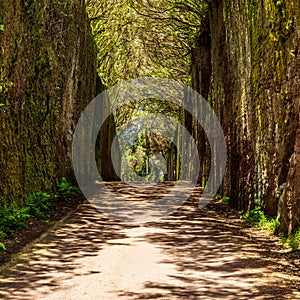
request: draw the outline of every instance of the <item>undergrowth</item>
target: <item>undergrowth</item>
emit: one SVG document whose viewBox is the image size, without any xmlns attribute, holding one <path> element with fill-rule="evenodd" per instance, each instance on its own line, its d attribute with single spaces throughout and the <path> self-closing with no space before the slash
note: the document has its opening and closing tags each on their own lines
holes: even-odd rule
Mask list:
<svg viewBox="0 0 300 300">
<path fill-rule="evenodd" d="M 278 236 L 281 236 L 281 240 L 283 243 L 288 245 L 294 250 L 300 249 L 300 228 L 299 228 L 292 233 L 292 234 L 287 237 L 280 235 Z"/>
<path fill-rule="evenodd" d="M 251 225 L 252 226 L 256 226 L 263 229 L 276 235 L 278 234 L 280 222 L 279 222 L 278 218 L 273 218 L 267 217 L 263 211 L 262 211 L 261 207 L 257 205 L 255 208 L 247 212 L 242 211 L 241 213 L 240 211 L 241 218 L 247 223 Z"/>
<path fill-rule="evenodd" d="M 12 237 L 16 231 L 23 228 L 27 228 L 29 221 L 35 218 L 38 219 L 43 219 L 47 217 L 50 209 L 54 207 L 57 201 L 65 201 L 76 195 L 78 188 L 67 182 L 66 178 L 62 178 L 57 184 L 56 192 L 52 194 L 40 191 L 29 195 L 25 202 L 25 205 L 21 207 L 16 206 L 14 203 L 10 204 L 4 199 L 1 200 L 2 204 L 0 208 L 0 252 L 7 250 L 3 242 L 5 238 Z"/>
<path fill-rule="evenodd" d="M 262 207 L 256 202 L 255 208 L 247 212 L 241 211 L 240 214 L 242 219 L 251 226 L 258 227 L 280 237 L 283 244 L 289 246 L 293 250 L 297 250 L 300 245 L 300 228 L 292 234 L 286 237 L 281 233 L 279 232 L 280 224 L 278 217 L 275 218 L 267 217 L 263 211 Z"/>
<path fill-rule="evenodd" d="M 230 206 L 230 197 L 224 196 L 223 198 L 220 194 L 216 194 L 215 197 L 216 200 L 220 200 L 221 202 L 227 206 Z"/>
<path fill-rule="evenodd" d="M 300 227 L 287 237 L 286 237 L 281 233 L 279 231 L 280 226 L 280 222 L 278 218 L 273 218 L 266 216 L 261 206 L 256 201 L 254 209 L 246 212 L 241 210 L 240 216 L 245 222 L 251 226 L 260 228 L 280 237 L 281 241 L 284 245 L 289 246 L 293 250 L 300 249 Z M 224 204 L 228 206 L 230 205 L 230 197 L 222 197 L 219 193 L 214 198 L 220 201 Z"/>
</svg>

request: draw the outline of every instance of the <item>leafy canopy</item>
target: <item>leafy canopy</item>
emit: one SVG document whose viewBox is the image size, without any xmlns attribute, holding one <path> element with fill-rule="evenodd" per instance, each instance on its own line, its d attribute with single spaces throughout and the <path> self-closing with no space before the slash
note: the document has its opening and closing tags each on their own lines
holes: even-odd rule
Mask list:
<svg viewBox="0 0 300 300">
<path fill-rule="evenodd" d="M 207 8 L 206 2 L 193 0 L 141 0 L 87 0 L 87 10 L 90 17 L 93 33 L 98 49 L 98 69 L 101 79 L 105 86 L 109 87 L 120 81 L 130 79 L 147 76 L 171 78 L 188 84 L 190 79 L 191 50 L 194 44 L 195 38 L 201 27 L 201 20 Z"/>
</svg>

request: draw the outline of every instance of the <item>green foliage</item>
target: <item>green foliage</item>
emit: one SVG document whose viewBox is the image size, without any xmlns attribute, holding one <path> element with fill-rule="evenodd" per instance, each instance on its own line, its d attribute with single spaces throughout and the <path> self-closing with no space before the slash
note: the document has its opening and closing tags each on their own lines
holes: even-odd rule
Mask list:
<svg viewBox="0 0 300 300">
<path fill-rule="evenodd" d="M 217 193 L 214 198 L 217 200 L 219 200 L 224 204 L 228 206 L 229 206 L 230 198 L 231 197 L 223 196 L 223 197 L 219 194 Z"/>
<path fill-rule="evenodd" d="M 160 118 L 158 117 L 154 117 L 145 123 L 143 128 L 139 128 L 139 125 L 133 126 L 131 130 L 121 132 L 127 138 L 120 142 L 120 148 L 123 154 L 125 153 L 122 163 L 122 177 L 129 181 L 133 180 L 132 174 L 136 174 L 143 177 L 145 181 L 163 181 L 165 172 L 165 161 L 172 149 L 170 140 L 164 136 L 160 135 L 159 130 L 152 128 L 155 123 L 159 124 Z M 176 133 L 174 128 L 169 128 L 170 133 L 169 137 Z M 127 140 L 131 140 L 133 143 L 127 144 Z M 131 121 L 131 125 L 135 125 L 135 121 Z M 157 155 L 163 156 L 160 158 L 154 156 Z M 162 127 L 164 124 L 162 121 Z"/>
<path fill-rule="evenodd" d="M 222 196 L 221 195 L 217 193 L 214 198 L 217 200 L 221 200 L 222 198 Z"/>
<path fill-rule="evenodd" d="M 184 1 L 165 0 L 159 1 L 149 0 L 145 1 L 125 0 L 116 1 L 106 0 L 87 0 L 86 4 L 98 50 L 98 71 L 104 85 L 111 86 L 122 80 L 148 76 L 157 76 L 173 78 L 187 83 L 189 79 L 191 52 L 195 42 L 195 38 L 201 29 L 201 21 L 207 10 L 207 3 L 203 1 L 188 0 Z"/>
<path fill-rule="evenodd" d="M 2 231 L 0 231 L 0 241 L 4 240 L 4 239 L 7 235 Z"/>
<path fill-rule="evenodd" d="M 293 233 L 287 237 L 285 237 L 281 236 L 281 240 L 284 244 L 289 246 L 292 250 L 295 250 L 300 249 L 300 228 L 298 228 L 298 229 L 293 232 L 295 233 Z"/>
<path fill-rule="evenodd" d="M 53 199 L 53 195 L 43 192 L 36 192 L 38 193 L 31 194 L 27 199 L 26 208 L 28 208 L 28 212 L 31 218 L 33 216 L 39 218 L 45 218 L 46 216 L 47 211 L 54 205 Z"/>
<path fill-rule="evenodd" d="M 271 218 L 266 216 L 263 211 L 261 207 L 257 203 L 253 210 L 251 210 L 245 213 L 242 210 L 241 214 L 241 218 L 247 222 L 245 223 L 247 223 L 253 226 L 256 226 L 274 234 L 278 233 L 280 223 L 278 218 Z"/>
<path fill-rule="evenodd" d="M 228 206 L 229 206 L 230 197 L 227 197 L 225 196 L 221 198 L 221 202 Z"/>
<path fill-rule="evenodd" d="M 2 198 L 2 205 L 0 208 L 0 252 L 5 250 L 5 245 L 3 244 L 3 240 L 8 237 L 11 237 L 15 232 L 15 231 L 23 228 L 27 228 L 28 220 L 35 218 L 40 219 L 44 219 L 47 215 L 50 209 L 55 205 L 55 201 L 63 200 L 64 201 L 69 199 L 77 193 L 78 188 L 67 182 L 66 178 L 62 178 L 61 182 L 58 183 L 57 188 L 57 192 L 54 194 L 50 194 L 45 192 L 39 191 L 28 196 L 23 207 L 18 207 L 14 204 L 8 204 L 6 200 Z"/>
<path fill-rule="evenodd" d="M 260 206 L 256 205 L 255 208 L 245 213 L 243 210 L 241 213 L 241 218 L 246 221 L 246 223 L 250 224 L 251 225 L 256 225 L 261 223 L 261 220 L 265 219 L 265 216 L 263 211 L 262 211 Z"/>
<path fill-rule="evenodd" d="M 1 242 L 0 243 L 0 252 L 2 252 L 6 250 L 6 249 L 5 245 Z"/>
<path fill-rule="evenodd" d="M 57 185 L 57 189 L 58 197 L 59 197 L 63 200 L 67 200 L 71 198 L 77 194 L 79 190 L 79 189 L 71 184 L 72 183 L 67 182 L 67 179 L 63 177 L 61 181 Z"/>
<path fill-rule="evenodd" d="M 249 224 L 253 226 L 256 226 L 274 234 L 278 234 L 279 231 L 280 223 L 278 218 L 270 218 L 266 216 L 259 205 L 256 205 L 255 208 L 246 213 L 242 212 L 241 213 L 241 218 L 247 222 Z M 281 238 L 282 243 L 286 244 L 294 250 L 298 249 L 300 245 L 300 228 L 297 230 L 292 234 L 287 237 L 284 237 L 282 233 L 279 233 L 279 235 Z"/>
<path fill-rule="evenodd" d="M 29 211 L 28 207 L 18 208 L 17 208 L 12 205 L 8 205 L 8 204 L 5 200 L 2 200 L 2 207 L 0 211 L 0 241 L 1 241 L 6 237 L 10 237 L 13 233 L 15 231 L 21 228 L 26 228 L 26 224 L 25 221 L 30 218 L 30 214 L 27 212 Z"/>
<path fill-rule="evenodd" d="M 274 234 L 277 234 L 279 229 L 280 223 L 278 218 L 268 218 L 263 214 L 259 222 L 259 227 L 265 230 Z"/>
</svg>

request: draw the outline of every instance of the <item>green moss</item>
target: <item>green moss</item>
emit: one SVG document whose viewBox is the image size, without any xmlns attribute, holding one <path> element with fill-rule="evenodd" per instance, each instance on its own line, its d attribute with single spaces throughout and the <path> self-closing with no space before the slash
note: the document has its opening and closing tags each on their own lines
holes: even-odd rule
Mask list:
<svg viewBox="0 0 300 300">
<path fill-rule="evenodd" d="M 293 16 L 290 16 L 286 6 L 289 3 L 286 1 L 282 1 L 270 0 L 266 2 L 266 9 L 269 19 L 269 34 L 268 36 L 270 48 L 273 50 L 270 54 L 272 55 L 272 65 L 274 69 L 275 74 L 274 79 L 275 84 L 280 84 L 284 78 L 287 71 L 286 54 L 287 48 L 286 43 L 290 35 L 294 29 L 294 23 Z M 293 2 L 290 2 L 291 8 L 293 11 L 294 7 Z"/>
<path fill-rule="evenodd" d="M 68 137 L 71 127 L 75 123 L 86 103 L 94 97 L 96 72 L 95 65 L 95 48 L 90 32 L 88 19 L 85 13 L 85 8 L 81 1 L 42 1 L 27 1 L 15 4 L 6 1 L 4 6 L 5 23 L 0 20 L 0 24 L 5 24 L 5 30 L 0 32 L 1 49 L 0 54 L 2 65 L 0 65 L 0 103 L 5 103 L 0 108 L 1 127 L 0 134 L 0 167 L 3 174 L 0 174 L 0 198 L 4 197 L 9 201 L 23 203 L 25 196 L 37 190 L 53 191 L 57 178 L 71 174 L 71 141 Z M 80 78 L 81 82 L 80 86 L 75 83 L 75 78 Z M 76 69 L 72 64 L 76 60 Z M 0 18 L 2 12 L 0 8 Z"/>
</svg>

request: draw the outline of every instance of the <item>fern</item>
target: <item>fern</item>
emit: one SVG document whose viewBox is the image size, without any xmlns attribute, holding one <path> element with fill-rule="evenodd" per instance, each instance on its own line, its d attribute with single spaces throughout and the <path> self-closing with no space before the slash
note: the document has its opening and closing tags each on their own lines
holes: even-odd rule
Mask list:
<svg viewBox="0 0 300 300">
<path fill-rule="evenodd" d="M 65 177 L 63 177 L 61 181 L 61 182 L 58 183 L 57 186 L 58 197 L 62 199 L 63 200 L 67 200 L 71 198 L 77 194 L 79 190 L 78 188 L 69 183 Z"/>
</svg>

